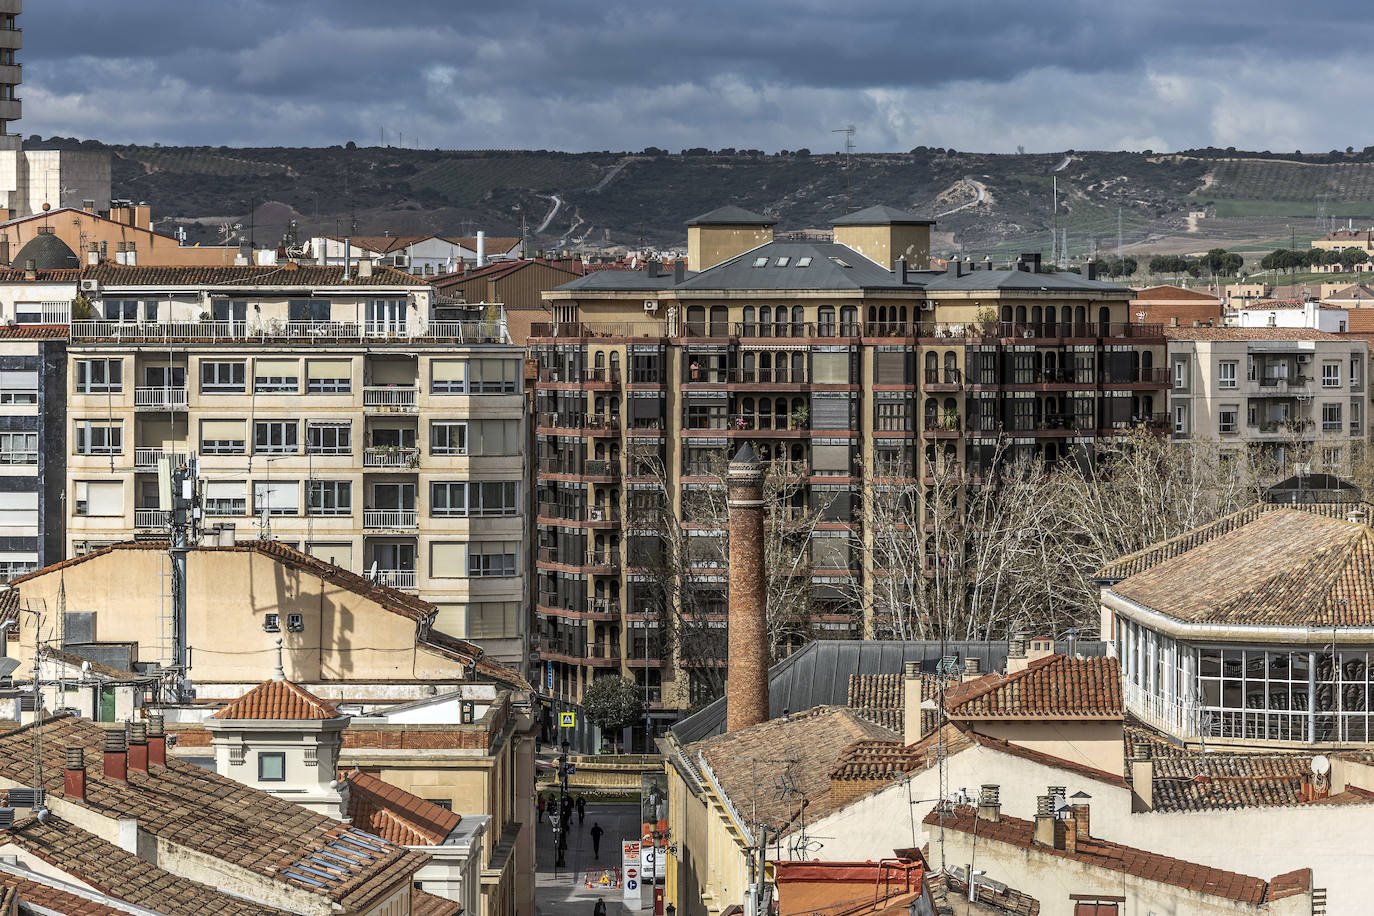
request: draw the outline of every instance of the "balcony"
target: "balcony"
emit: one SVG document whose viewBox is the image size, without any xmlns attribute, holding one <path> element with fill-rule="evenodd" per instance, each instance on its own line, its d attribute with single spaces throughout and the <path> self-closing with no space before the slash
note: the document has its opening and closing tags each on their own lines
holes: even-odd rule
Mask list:
<svg viewBox="0 0 1374 916">
<path fill-rule="evenodd" d="M 420 451 L 416 448 L 402 448 L 383 446 L 365 448 L 363 454 L 363 467 L 370 469 L 401 469 L 412 470 L 418 468 L 420 463 Z"/>
<path fill-rule="evenodd" d="M 955 389 L 961 386 L 963 381 L 962 372 L 956 368 L 928 368 L 924 370 L 925 387 L 932 390 L 949 389 Z"/>
<path fill-rule="evenodd" d="M 620 602 L 618 598 L 596 597 L 589 599 L 588 612 L 592 614 L 618 616 L 620 612 Z"/>
<path fill-rule="evenodd" d="M 410 509 L 364 509 L 363 528 L 383 530 L 399 530 L 414 529 L 418 527 L 416 510 Z"/>
<path fill-rule="evenodd" d="M 417 386 L 368 386 L 363 389 L 363 405 L 366 411 L 377 413 L 412 413 L 416 411 L 418 390 Z"/>
<path fill-rule="evenodd" d="M 173 466 L 184 465 L 187 461 L 187 455 L 183 453 L 175 453 L 153 448 L 135 448 L 134 461 L 135 468 L 157 468 L 160 459 L 165 457 L 171 459 Z"/>
<path fill-rule="evenodd" d="M 169 526 L 171 513 L 167 510 L 135 508 L 135 529 L 161 529 Z"/>
<path fill-rule="evenodd" d="M 617 571 L 621 565 L 621 556 L 619 550 L 589 550 L 586 555 L 585 567 Z"/>
<path fill-rule="evenodd" d="M 417 589 L 415 570 L 390 569 L 378 569 L 376 580 L 378 584 L 401 590 L 413 590 Z"/>
<path fill-rule="evenodd" d="M 134 404 L 135 408 L 144 409 L 166 410 L 176 408 L 185 408 L 187 404 L 187 390 L 183 388 L 155 387 L 136 387 L 134 393 L 135 397 Z"/>
<path fill-rule="evenodd" d="M 860 325 L 856 322 L 768 322 L 755 321 L 751 322 L 736 322 L 731 325 L 728 332 L 730 336 L 757 339 L 813 339 L 856 338 L 860 336 Z M 683 337 L 701 336 L 724 337 L 727 332 L 720 322 L 686 322 Z"/>
<path fill-rule="evenodd" d="M 395 324 L 348 321 L 287 321 L 275 319 L 244 321 L 124 322 L 99 319 L 72 321 L 71 339 L 75 341 L 170 344 L 183 344 L 215 341 L 261 343 L 293 342 L 325 346 L 333 343 L 404 344 L 414 341 L 450 341 L 456 343 L 510 343 L 504 313 L 498 319 L 471 321 L 412 321 L 406 324 Z M 0 29 L 0 48 L 4 48 L 7 31 Z M 0 100 L 0 119 L 4 118 L 4 102 Z M 13 100 L 16 112 L 19 100 Z"/>
</svg>

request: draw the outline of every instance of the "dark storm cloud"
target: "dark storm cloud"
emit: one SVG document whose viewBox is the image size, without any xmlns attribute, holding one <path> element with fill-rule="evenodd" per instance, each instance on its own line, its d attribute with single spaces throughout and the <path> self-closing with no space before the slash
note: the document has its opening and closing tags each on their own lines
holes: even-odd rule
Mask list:
<svg viewBox="0 0 1374 916">
<path fill-rule="evenodd" d="M 677 5 L 516 0 L 487 6 L 448 0 L 228 0 L 221 2 L 51 0 L 29 4 L 24 14 L 25 133 L 70 134 L 120 141 L 261 145 L 372 142 L 382 129 L 433 146 L 509 146 L 593 149 L 682 145 L 833 148 L 832 128 L 853 121 L 862 149 L 903 149 L 920 143 L 984 149 L 1201 145 L 1367 145 L 1320 117 L 1340 110 L 1341 92 L 1321 91 L 1322 69 L 1360 65 L 1341 54 L 1374 38 L 1365 5 L 1343 0 L 1322 5 L 1320 22 L 1309 8 L 1278 0 L 1207 2 L 954 2 L 703 0 Z"/>
</svg>

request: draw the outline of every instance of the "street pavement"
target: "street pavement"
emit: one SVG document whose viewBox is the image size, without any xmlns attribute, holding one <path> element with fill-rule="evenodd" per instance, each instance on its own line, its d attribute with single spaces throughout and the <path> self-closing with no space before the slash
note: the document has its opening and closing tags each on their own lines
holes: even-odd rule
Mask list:
<svg viewBox="0 0 1374 916">
<path fill-rule="evenodd" d="M 633 912 L 622 908 L 623 890 L 616 888 L 600 891 L 586 889 L 587 870 L 620 866 L 621 840 L 638 840 L 640 836 L 639 807 L 633 804 L 608 804 L 592 802 L 587 805 L 585 819 L 579 826 L 575 810 L 565 858 L 566 868 L 555 869 L 554 834 L 547 813 L 541 823 L 536 823 L 536 913 L 541 916 L 591 916 L 598 897 L 605 898 L 608 916 L 619 916 Z M 594 858 L 590 830 L 598 822 L 605 832 L 601 839 L 599 860 Z M 645 893 L 646 906 L 637 913 L 652 913 L 652 890 Z"/>
</svg>

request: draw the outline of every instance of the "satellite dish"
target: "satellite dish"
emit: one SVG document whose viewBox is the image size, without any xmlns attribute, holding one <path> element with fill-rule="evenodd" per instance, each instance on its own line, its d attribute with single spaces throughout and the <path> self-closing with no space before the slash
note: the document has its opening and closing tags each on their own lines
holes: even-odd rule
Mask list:
<svg viewBox="0 0 1374 916">
<path fill-rule="evenodd" d="M 1311 761 L 1311 769 L 1315 776 L 1325 776 L 1330 770 L 1330 761 L 1325 755 L 1315 755 Z"/>
<path fill-rule="evenodd" d="M 378 561 L 374 559 L 369 572 L 368 578 L 375 583 L 378 581 L 379 569 Z"/>
</svg>

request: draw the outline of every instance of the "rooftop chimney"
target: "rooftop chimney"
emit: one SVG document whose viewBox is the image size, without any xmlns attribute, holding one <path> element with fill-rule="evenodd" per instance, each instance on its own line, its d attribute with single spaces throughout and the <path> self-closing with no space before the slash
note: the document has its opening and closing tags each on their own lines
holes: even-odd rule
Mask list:
<svg viewBox="0 0 1374 916">
<path fill-rule="evenodd" d="M 769 716 L 769 655 L 766 616 L 766 585 L 763 564 L 764 527 L 763 470 L 750 444 L 746 442 L 730 463 L 728 469 L 728 534 L 729 540 L 728 601 L 727 710 L 727 732 L 766 722 Z"/>
<path fill-rule="evenodd" d="M 992 784 L 986 784 L 981 786 L 980 796 L 977 808 L 977 818 L 995 823 L 1000 821 L 1000 786 Z"/>
<path fill-rule="evenodd" d="M 964 659 L 963 676 L 963 680 L 968 681 L 976 679 L 981 676 L 981 668 L 980 659 L 975 656 L 968 656 Z"/>
<path fill-rule="evenodd" d="M 673 273 L 674 283 L 679 284 L 683 282 L 685 278 L 685 263 L 681 257 L 677 257 L 674 262 Z"/>
<path fill-rule="evenodd" d="M 149 765 L 166 767 L 166 746 L 165 723 L 163 714 L 159 712 L 149 713 L 147 728 Z"/>
<path fill-rule="evenodd" d="M 1079 842 L 1090 838 L 1090 827 L 1089 808 L 1087 804 L 1073 803 L 1071 807 L 1071 818 L 1066 822 L 1064 850 L 1069 853 L 1075 853 Z"/>
<path fill-rule="evenodd" d="M 373 270 L 373 264 L 370 258 L 360 258 L 358 266 L 357 276 L 361 279 L 371 277 Z"/>
<path fill-rule="evenodd" d="M 1133 811 L 1148 811 L 1153 809 L 1153 766 L 1151 746 L 1147 741 L 1135 741 L 1133 745 L 1133 758 L 1128 765 L 1133 797 Z"/>
<path fill-rule="evenodd" d="M 342 280 L 346 281 L 351 280 L 351 237 L 344 237 L 343 264 L 344 267 Z"/>
<path fill-rule="evenodd" d="M 25 261 L 24 269 L 25 271 L 25 279 L 29 281 L 33 281 L 37 279 L 36 264 L 35 260 L 29 259 Z"/>
<path fill-rule="evenodd" d="M 647 278 L 656 278 L 660 276 L 660 262 L 655 258 L 650 258 L 645 261 L 646 273 Z"/>
<path fill-rule="evenodd" d="M 0 264 L 6 267 L 10 266 L 10 243 L 7 236 L 0 236 Z"/>
<path fill-rule="evenodd" d="M 907 259 L 903 256 L 897 259 L 896 270 L 898 282 L 904 285 L 907 281 L 908 271 Z"/>
<path fill-rule="evenodd" d="M 129 726 L 129 737 L 127 757 L 129 770 L 147 774 L 149 757 L 147 738 L 147 728 L 146 723 L 139 721 L 132 721 Z"/>
<path fill-rule="evenodd" d="M 86 794 L 86 773 L 84 757 L 84 746 L 67 746 L 66 751 L 66 763 L 64 773 L 64 795 L 70 799 L 84 801 Z"/>
<path fill-rule="evenodd" d="M 91 266 L 95 266 L 99 264 L 100 257 L 98 244 L 90 244 L 87 253 L 86 263 Z"/>
<path fill-rule="evenodd" d="M 1017 631 L 1009 641 L 1009 649 L 1006 667 L 1006 673 L 1011 674 L 1025 669 L 1028 663 L 1026 652 L 1028 637 L 1024 631 Z"/>
<path fill-rule="evenodd" d="M 1095 260 L 1089 259 L 1083 266 L 1083 276 L 1089 280 L 1098 280 L 1098 264 Z"/>
<path fill-rule="evenodd" d="M 480 230 L 476 234 L 476 267 L 482 267 L 486 265 L 486 258 L 485 235 L 484 231 Z"/>
<path fill-rule="evenodd" d="M 103 770 L 105 778 L 122 783 L 127 782 L 127 748 L 124 727 L 106 729 L 103 738 Z"/>
<path fill-rule="evenodd" d="M 1054 812 L 1054 799 L 1050 796 L 1037 796 L 1034 836 L 1035 843 L 1051 848 L 1056 848 L 1056 818 Z"/>
<path fill-rule="evenodd" d="M 922 693 L 919 662 L 905 662 L 903 678 L 903 741 L 905 745 L 914 744 L 923 737 L 922 722 Z"/>
</svg>

